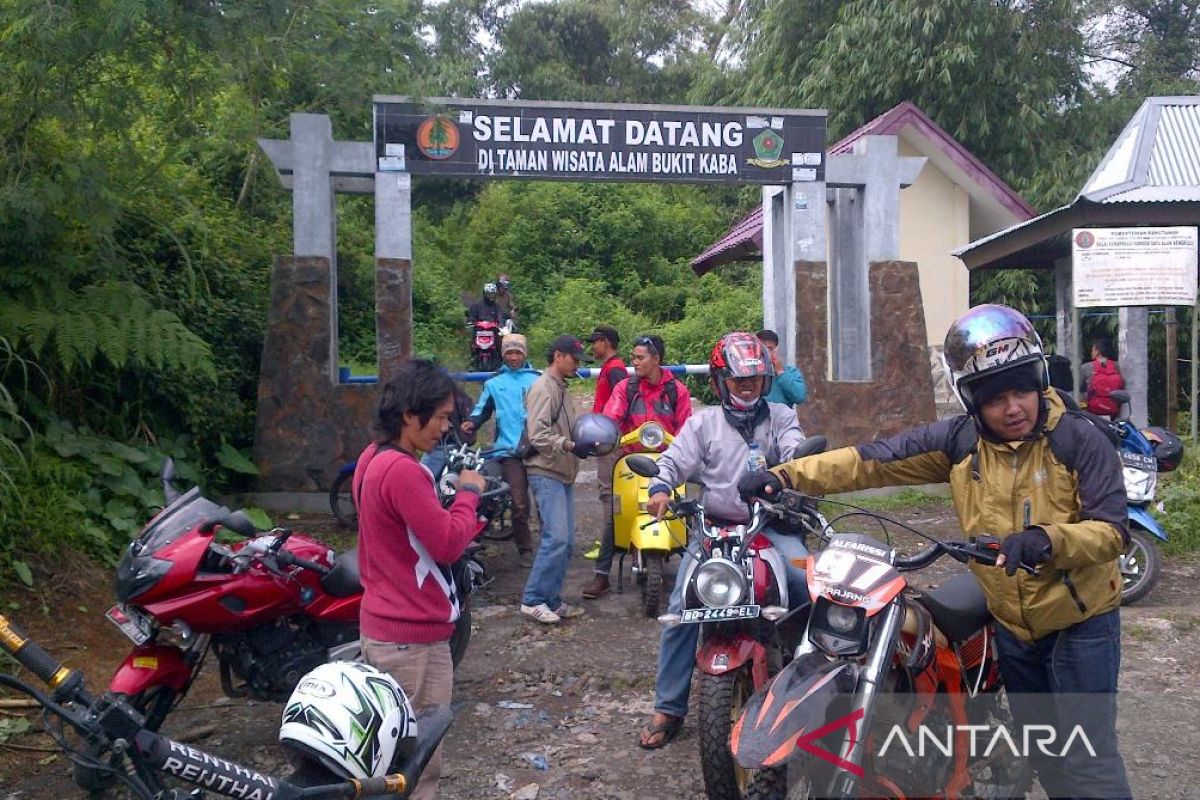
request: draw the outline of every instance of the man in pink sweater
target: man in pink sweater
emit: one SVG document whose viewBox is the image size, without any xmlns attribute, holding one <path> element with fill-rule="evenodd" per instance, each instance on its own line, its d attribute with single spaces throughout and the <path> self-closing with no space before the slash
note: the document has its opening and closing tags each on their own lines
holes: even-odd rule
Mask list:
<svg viewBox="0 0 1200 800">
<path fill-rule="evenodd" d="M 405 362 L 383 389 L 376 424 L 378 439 L 359 456 L 353 482 L 359 517 L 359 563 L 364 593 L 360 613 L 361 642 L 367 662 L 396 678 L 416 708 L 451 704 L 453 677 L 449 640 L 461 610 L 449 568 L 477 534 L 476 511 L 485 479 L 475 471 L 462 471 L 456 498 L 448 510 L 440 506 L 430 471 L 418 461 L 420 453 L 433 448 L 448 428 L 453 406 L 453 383 L 447 375 L 426 360 Z M 436 798 L 441 758 L 440 746 L 423 774 L 412 797 L 421 800 Z"/>
</svg>

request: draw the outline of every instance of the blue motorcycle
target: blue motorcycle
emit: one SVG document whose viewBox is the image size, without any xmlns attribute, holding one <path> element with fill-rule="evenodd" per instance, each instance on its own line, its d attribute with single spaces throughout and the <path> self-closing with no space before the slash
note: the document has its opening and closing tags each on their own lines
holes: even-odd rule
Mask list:
<svg viewBox="0 0 1200 800">
<path fill-rule="evenodd" d="M 1161 576 L 1162 560 L 1156 540 L 1167 542 L 1167 534 L 1151 512 L 1156 493 L 1158 473 L 1172 470 L 1179 464 L 1183 444 L 1172 434 L 1161 429 L 1149 429 L 1157 443 L 1151 441 L 1130 419 L 1130 394 L 1124 390 L 1116 390 L 1110 395 L 1120 406 L 1117 416 L 1111 423 L 1120 438 L 1119 454 L 1122 462 L 1127 496 L 1130 539 L 1126 550 L 1119 560 L 1123 580 L 1122 605 L 1132 604 L 1147 595 L 1154 587 Z"/>
</svg>

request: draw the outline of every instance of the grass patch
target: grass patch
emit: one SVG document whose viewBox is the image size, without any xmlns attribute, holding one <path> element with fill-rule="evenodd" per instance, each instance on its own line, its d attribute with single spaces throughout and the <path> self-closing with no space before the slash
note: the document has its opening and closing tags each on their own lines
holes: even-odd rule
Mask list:
<svg viewBox="0 0 1200 800">
<path fill-rule="evenodd" d="M 915 488 L 906 488 L 893 494 L 873 496 L 853 496 L 842 498 L 837 498 L 838 502 L 846 502 L 871 511 L 880 512 L 894 511 L 931 505 L 947 507 L 951 505 L 951 498 L 947 495 L 929 493 Z"/>
<path fill-rule="evenodd" d="M 1182 464 L 1175 472 L 1161 473 L 1158 496 L 1164 510 L 1152 512 L 1167 533 L 1168 541 L 1161 546 L 1165 555 L 1178 555 L 1200 550 L 1200 459 L 1196 458 L 1196 446 L 1188 443 Z"/>
</svg>

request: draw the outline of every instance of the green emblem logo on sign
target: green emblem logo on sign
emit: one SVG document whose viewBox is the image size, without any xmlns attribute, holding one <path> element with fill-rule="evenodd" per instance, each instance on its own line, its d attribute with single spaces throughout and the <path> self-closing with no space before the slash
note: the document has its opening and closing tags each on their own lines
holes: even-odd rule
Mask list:
<svg viewBox="0 0 1200 800">
<path fill-rule="evenodd" d="M 784 145 L 784 136 L 770 129 L 765 129 L 751 140 L 755 150 L 756 158 L 747 159 L 749 164 L 766 169 L 776 168 L 787 164 L 786 160 L 780 158 Z"/>
</svg>

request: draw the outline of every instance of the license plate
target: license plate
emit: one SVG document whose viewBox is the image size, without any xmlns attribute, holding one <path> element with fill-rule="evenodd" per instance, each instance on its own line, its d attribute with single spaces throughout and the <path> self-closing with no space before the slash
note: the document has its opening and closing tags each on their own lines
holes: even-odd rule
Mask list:
<svg viewBox="0 0 1200 800">
<path fill-rule="evenodd" d="M 753 619 L 760 616 L 760 605 L 744 605 L 720 608 L 705 608 L 685 609 L 681 615 L 681 623 L 698 623 L 724 621 L 744 619 Z"/>
<path fill-rule="evenodd" d="M 1157 471 L 1157 463 L 1154 457 L 1137 453 L 1121 452 L 1120 457 L 1124 465 L 1138 469 L 1151 472 Z"/>
<path fill-rule="evenodd" d="M 153 625 L 150 618 L 136 609 L 120 605 L 110 608 L 105 616 L 115 625 L 136 645 L 142 645 L 151 638 Z"/>
</svg>

